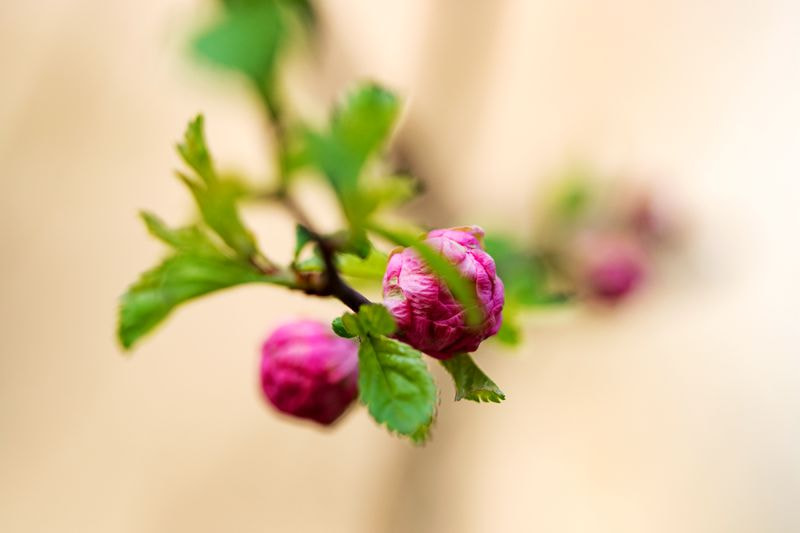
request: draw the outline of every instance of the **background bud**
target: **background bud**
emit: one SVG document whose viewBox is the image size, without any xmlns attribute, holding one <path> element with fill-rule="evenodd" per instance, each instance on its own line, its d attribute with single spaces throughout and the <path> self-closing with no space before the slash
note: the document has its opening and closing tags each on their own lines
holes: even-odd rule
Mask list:
<svg viewBox="0 0 800 533">
<path fill-rule="evenodd" d="M 647 268 L 646 254 L 637 241 L 624 236 L 611 234 L 612 235 L 594 235 L 583 238 L 579 244 L 582 281 L 591 297 L 601 301 L 615 302 L 628 295 L 637 288 L 643 279 Z"/>
<path fill-rule="evenodd" d="M 383 281 L 384 303 L 393 315 L 399 327 L 398 337 L 419 350 L 438 359 L 447 359 L 459 353 L 475 351 L 483 340 L 497 333 L 501 325 L 504 296 L 503 284 L 497 276 L 494 261 L 483 249 L 481 241 L 483 230 L 474 227 L 433 230 L 428 234 L 426 242 L 454 264 L 465 278 L 474 284 L 477 298 L 483 314 L 482 322 L 474 327 L 467 327 L 463 308 L 453 297 L 443 282 L 431 273 L 425 264 L 413 250 L 408 248 L 396 252 L 391 255 Z"/>
<path fill-rule="evenodd" d="M 357 396 L 358 358 L 358 345 L 353 341 L 335 336 L 329 326 L 315 321 L 302 320 L 289 323 L 276 329 L 263 344 L 261 364 L 261 386 L 266 397 L 278 410 L 291 415 L 312 420 L 325 425 L 333 423 L 348 407 Z"/>
</svg>

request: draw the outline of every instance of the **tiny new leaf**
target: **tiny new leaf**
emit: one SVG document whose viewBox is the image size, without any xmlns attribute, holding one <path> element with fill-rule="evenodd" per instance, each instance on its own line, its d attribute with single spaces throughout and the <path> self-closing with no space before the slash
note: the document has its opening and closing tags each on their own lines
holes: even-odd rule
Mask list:
<svg viewBox="0 0 800 533">
<path fill-rule="evenodd" d="M 505 399 L 505 395 L 493 381 L 479 368 L 468 354 L 462 354 L 440 362 L 452 376 L 456 389 L 455 401 L 463 399 L 479 402 L 490 402 L 499 403 Z"/>
<path fill-rule="evenodd" d="M 298 223 L 295 228 L 296 240 L 295 248 L 294 253 L 294 261 L 297 261 L 305 245 L 313 240 L 313 236 L 311 232 L 304 226 Z"/>
<path fill-rule="evenodd" d="M 340 337 L 345 338 L 353 338 L 357 336 L 357 333 L 352 333 L 345 327 L 344 322 L 342 317 L 336 317 L 332 322 L 331 327 L 335 334 Z"/>
</svg>

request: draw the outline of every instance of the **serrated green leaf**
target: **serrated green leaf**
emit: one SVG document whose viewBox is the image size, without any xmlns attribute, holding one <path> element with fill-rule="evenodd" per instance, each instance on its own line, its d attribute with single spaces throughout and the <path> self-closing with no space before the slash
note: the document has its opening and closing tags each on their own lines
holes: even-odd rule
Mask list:
<svg viewBox="0 0 800 533">
<path fill-rule="evenodd" d="M 177 144 L 177 151 L 187 165 L 189 166 L 206 182 L 215 180 L 216 177 L 211 156 L 208 150 L 204 132 L 204 119 L 203 115 L 197 115 L 194 119 L 189 122 L 184 134 L 183 141 Z"/>
<path fill-rule="evenodd" d="M 358 319 L 361 326 L 361 332 L 374 335 L 391 335 L 396 331 L 397 327 L 394 319 L 386 307 L 380 304 L 366 304 L 361 306 L 358 312 Z"/>
<path fill-rule="evenodd" d="M 367 335 L 362 337 L 359 352 L 359 393 L 361 402 L 365 404 L 373 418 L 380 424 L 385 424 L 389 430 L 418 439 L 423 439 L 433 418 L 436 400 L 436 389 L 432 378 L 419 352 L 408 345 L 399 341 L 380 336 Z"/>
<path fill-rule="evenodd" d="M 174 249 L 178 251 L 193 253 L 199 255 L 224 256 L 212 241 L 206 233 L 196 226 L 190 226 L 179 228 L 170 228 L 158 217 L 153 213 L 142 211 L 140 215 L 147 227 L 149 233 Z"/>
<path fill-rule="evenodd" d="M 212 292 L 245 283 L 268 283 L 287 284 L 287 280 L 264 275 L 249 265 L 226 257 L 179 253 L 168 258 L 156 267 L 142 274 L 138 281 L 131 286 L 121 299 L 119 314 L 118 335 L 120 341 L 125 348 L 130 348 L 136 341 L 149 332 L 168 316 L 175 307 L 187 301 Z"/>
<path fill-rule="evenodd" d="M 200 33 L 193 42 L 193 48 L 198 55 L 222 67 L 242 72 L 260 86 L 273 77 L 278 54 L 287 37 L 287 26 L 277 2 L 272 0 L 260 1 L 228 1 L 229 9 L 213 24 Z"/>
<path fill-rule="evenodd" d="M 357 336 L 357 332 L 351 333 L 344 325 L 342 317 L 336 317 L 331 324 L 332 329 L 337 336 L 345 338 L 353 338 Z"/>
<path fill-rule="evenodd" d="M 256 254 L 257 248 L 253 234 L 244 226 L 238 211 L 237 202 L 243 195 L 241 187 L 236 183 L 228 181 L 220 181 L 216 180 L 205 183 L 191 178 L 178 172 L 178 175 L 191 191 L 194 197 L 205 223 L 214 230 L 229 247 L 242 257 L 250 258 Z"/>
<path fill-rule="evenodd" d="M 183 142 L 178 145 L 178 151 L 183 159 L 196 173 L 199 179 L 179 172 L 178 176 L 187 186 L 193 194 L 204 221 L 235 252 L 242 257 L 251 258 L 258 252 L 253 234 L 244 225 L 238 212 L 237 201 L 248 193 L 245 187 L 233 180 L 219 180 L 205 139 L 203 117 L 198 115 L 187 127 Z"/>
<path fill-rule="evenodd" d="M 468 354 L 461 354 L 441 362 L 452 377 L 456 387 L 455 401 L 463 399 L 479 402 L 490 402 L 499 403 L 505 399 L 505 395 L 499 388 L 474 362 Z"/>
</svg>

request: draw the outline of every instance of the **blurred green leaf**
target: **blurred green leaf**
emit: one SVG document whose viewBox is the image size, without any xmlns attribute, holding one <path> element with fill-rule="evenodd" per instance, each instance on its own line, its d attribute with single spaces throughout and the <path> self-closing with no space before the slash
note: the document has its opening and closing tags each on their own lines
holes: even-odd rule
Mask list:
<svg viewBox="0 0 800 533">
<path fill-rule="evenodd" d="M 346 313 L 341 317 L 343 328 L 352 336 L 358 336 L 363 335 L 360 322 L 358 318 L 355 314 L 351 313 Z"/>
<path fill-rule="evenodd" d="M 468 354 L 461 354 L 441 362 L 452 377 L 456 388 L 455 401 L 465 399 L 477 402 L 488 402 L 499 403 L 505 399 L 505 395 L 493 381 L 479 368 Z"/>
<path fill-rule="evenodd" d="M 506 304 L 503 309 L 502 324 L 496 336 L 497 340 L 504 344 L 511 346 L 517 346 L 521 341 L 521 327 L 518 321 L 518 311 L 515 306 Z"/>
<path fill-rule="evenodd" d="M 391 335 L 396 331 L 397 327 L 394 319 L 386 307 L 380 304 L 366 304 L 361 306 L 357 314 L 362 332 L 367 334 L 380 335 Z"/>
<path fill-rule="evenodd" d="M 359 167 L 365 163 L 368 157 L 385 144 L 390 134 L 399 110 L 399 101 L 394 94 L 375 84 L 366 84 L 347 94 L 341 105 L 335 109 L 331 122 L 331 135 L 337 143 L 346 148 L 349 157 L 352 157 Z"/>
<path fill-rule="evenodd" d="M 393 175 L 391 176 L 385 176 L 372 182 L 365 184 L 365 195 L 374 206 L 373 210 L 383 206 L 392 206 L 401 204 L 413 198 L 418 193 L 418 185 L 416 181 L 413 177 L 405 175 Z"/>
<path fill-rule="evenodd" d="M 131 286 L 121 299 L 119 314 L 118 335 L 120 341 L 126 349 L 131 347 L 136 341 L 149 332 L 168 316 L 175 307 L 187 301 L 212 292 L 237 285 L 250 282 L 288 284 L 287 280 L 276 277 L 265 276 L 253 267 L 240 261 L 222 256 L 200 255 L 184 252 L 169 257 L 156 267 L 142 274 L 138 281 Z"/>
<path fill-rule="evenodd" d="M 332 322 L 331 327 L 335 334 L 341 337 L 346 338 L 352 338 L 357 336 L 359 332 L 350 332 L 344 324 L 343 317 L 336 317 Z"/>
<path fill-rule="evenodd" d="M 228 246 L 242 257 L 251 258 L 258 252 L 252 232 L 246 229 L 239 215 L 237 204 L 238 200 L 246 195 L 247 191 L 241 184 L 230 180 L 223 181 L 218 178 L 205 140 L 202 116 L 199 116 L 188 124 L 183 143 L 178 144 L 178 151 L 186 163 L 194 169 L 199 179 L 179 172 L 178 177 L 185 183 L 192 193 L 206 224 L 217 233 Z"/>
<path fill-rule="evenodd" d="M 194 170 L 206 183 L 216 180 L 216 176 L 212 160 L 206 143 L 204 129 L 204 119 L 203 115 L 197 115 L 194 119 L 189 122 L 184 133 L 183 140 L 176 145 L 179 154 L 186 164 Z"/>
<path fill-rule="evenodd" d="M 261 0 L 257 1 L 226 1 L 228 9 L 223 13 L 218 21 L 200 33 L 195 39 L 193 45 L 196 52 L 202 57 L 222 67 L 242 72 L 260 86 L 273 77 L 277 57 L 280 49 L 287 36 L 287 28 L 278 3 L 273 0 Z"/>
<path fill-rule="evenodd" d="M 387 142 L 399 109 L 399 102 L 392 93 L 374 84 L 369 84 L 360 87 L 350 93 L 334 111 L 327 132 L 307 132 L 307 145 L 312 162 L 326 176 L 337 195 L 356 239 L 361 235 L 361 229 L 367 217 L 377 204 L 367 196 L 359 180 L 366 161 Z"/>
<path fill-rule="evenodd" d="M 370 251 L 365 259 L 352 254 L 336 254 L 336 263 L 340 273 L 348 277 L 381 281 L 385 272 L 388 260 L 387 255 L 372 247 Z"/>
<path fill-rule="evenodd" d="M 196 226 L 190 226 L 174 229 L 169 227 L 158 217 L 155 214 L 144 211 L 140 214 L 147 227 L 150 234 L 159 239 L 166 244 L 178 251 L 193 253 L 197 255 L 224 256 L 219 250 L 206 233 Z"/>
<path fill-rule="evenodd" d="M 485 249 L 495 260 L 498 275 L 504 283 L 507 306 L 512 307 L 516 305 L 527 307 L 547 306 L 568 301 L 565 296 L 554 293 L 550 288 L 550 277 L 545 263 L 534 253 L 524 249 L 507 237 L 495 235 L 484 238 Z"/>
<path fill-rule="evenodd" d="M 410 437 L 419 443 L 425 440 L 433 418 L 436 399 L 436 390 L 432 377 L 422 359 L 421 353 L 405 343 L 378 335 L 367 334 L 361 338 L 359 353 L 359 393 L 361 402 L 365 404 L 373 418 L 380 424 L 385 424 L 389 430 Z"/>
<path fill-rule="evenodd" d="M 297 224 L 295 228 L 296 237 L 296 241 L 294 255 L 294 261 L 298 261 L 297 260 L 305 245 L 313 240 L 313 236 L 309 230 L 304 226 Z"/>
</svg>

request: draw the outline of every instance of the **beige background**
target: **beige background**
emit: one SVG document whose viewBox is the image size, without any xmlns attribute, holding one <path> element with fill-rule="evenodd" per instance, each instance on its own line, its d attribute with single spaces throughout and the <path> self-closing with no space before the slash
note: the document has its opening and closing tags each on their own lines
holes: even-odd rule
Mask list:
<svg viewBox="0 0 800 533">
<path fill-rule="evenodd" d="M 134 213 L 143 206 L 178 221 L 189 212 L 188 197 L 169 173 L 178 164 L 171 147 L 189 115 L 204 110 L 217 159 L 257 173 L 267 168 L 260 119 L 238 81 L 210 77 L 182 61 L 181 42 L 199 2 L 192 0 L 122 2 L 44 0 L 0 3 L 0 244 L 0 530 L 7 532 L 435 532 L 787 532 L 800 530 L 800 354 L 797 321 L 800 140 L 800 9 L 795 1 L 598 1 L 331 0 L 320 2 L 326 34 L 321 95 L 330 98 L 357 77 L 373 77 L 399 90 L 409 102 L 398 139 L 430 186 L 431 198 L 420 209 L 426 222 L 471 223 L 528 234 L 537 184 L 571 158 L 583 158 L 603 169 L 646 175 L 682 201 L 693 223 L 690 250 L 665 268 L 650 289 L 613 315 L 589 312 L 527 319 L 528 345 L 513 354 L 488 346 L 478 357 L 509 395 L 503 406 L 454 405 L 443 376 L 441 414 L 433 443 L 418 450 L 374 427 L 363 410 L 356 410 L 330 432 L 278 418 L 261 403 L 255 381 L 259 339 L 288 316 L 332 317 L 340 306 L 265 287 L 236 289 L 183 309 L 126 360 L 113 342 L 115 301 L 122 288 L 163 252 L 143 232 Z M 279 213 L 250 213 L 266 249 L 289 251 L 290 222 Z"/>
</svg>

